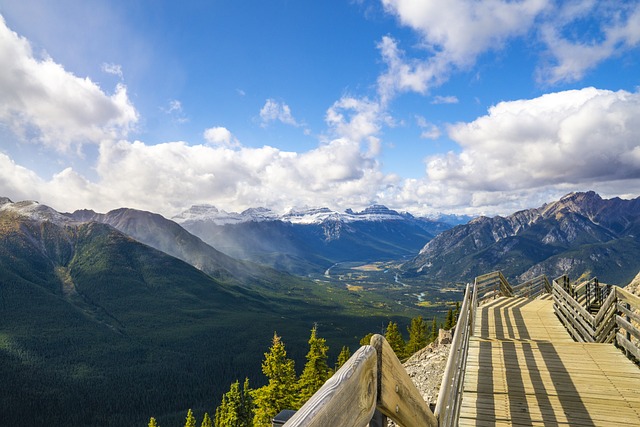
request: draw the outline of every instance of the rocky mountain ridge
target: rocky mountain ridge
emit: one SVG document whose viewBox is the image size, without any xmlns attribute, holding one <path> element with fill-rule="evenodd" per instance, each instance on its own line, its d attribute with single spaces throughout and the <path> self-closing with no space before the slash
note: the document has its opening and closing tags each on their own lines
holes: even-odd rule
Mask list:
<svg viewBox="0 0 640 427">
<path fill-rule="evenodd" d="M 346 223 L 361 221 L 379 221 L 400 220 L 450 223 L 455 224 L 468 221 L 471 217 L 443 216 L 437 216 L 433 218 L 421 217 L 416 217 L 407 212 L 400 212 L 390 209 L 383 205 L 372 205 L 359 212 L 348 209 L 343 212 L 334 211 L 326 207 L 312 208 L 295 208 L 283 214 L 279 214 L 267 208 L 261 207 L 248 209 L 240 213 L 221 210 L 212 205 L 206 204 L 194 205 L 171 219 L 181 224 L 192 222 L 211 222 L 217 225 L 225 225 L 249 222 L 280 221 L 295 224 L 320 224 L 326 221 L 338 221 Z"/>
<path fill-rule="evenodd" d="M 557 201 L 543 205 L 539 208 L 520 211 L 506 217 L 479 217 L 468 223 L 443 232 L 424 246 L 417 257 L 405 264 L 405 268 L 409 274 L 424 275 L 436 279 L 467 281 L 484 272 L 500 269 L 518 280 L 525 280 L 540 274 L 555 276 L 568 273 L 575 277 L 586 273 L 601 276 L 615 283 L 626 283 L 630 279 L 629 275 L 640 268 L 640 198 L 629 200 L 617 198 L 606 200 L 594 192 L 568 194 Z"/>
</svg>

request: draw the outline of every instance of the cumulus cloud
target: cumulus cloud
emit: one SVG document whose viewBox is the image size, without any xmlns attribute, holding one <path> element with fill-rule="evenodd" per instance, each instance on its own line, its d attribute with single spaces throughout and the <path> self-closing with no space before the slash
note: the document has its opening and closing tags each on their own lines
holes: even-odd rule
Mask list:
<svg viewBox="0 0 640 427">
<path fill-rule="evenodd" d="M 300 153 L 282 151 L 272 147 L 231 149 L 223 146 L 191 145 L 184 142 L 173 142 L 151 145 L 138 141 L 103 141 L 99 147 L 99 155 L 95 168 L 97 179 L 90 179 L 67 167 L 50 179 L 43 179 L 34 172 L 15 163 L 7 155 L 0 153 L 0 194 L 16 200 L 35 199 L 61 210 L 88 208 L 104 211 L 124 206 L 158 212 L 170 217 L 196 203 L 213 203 L 224 209 L 240 211 L 249 207 L 264 206 L 283 211 L 294 206 L 329 206 L 334 208 L 363 207 L 376 200 L 378 191 L 393 180 L 380 172 L 378 163 L 368 150 L 362 150 L 359 143 L 343 139 L 337 139 L 306 152 Z"/>
<path fill-rule="evenodd" d="M 550 0 L 497 1 L 481 2 L 470 0 L 454 0 L 443 2 L 436 0 L 382 0 L 385 10 L 398 18 L 401 23 L 413 29 L 421 36 L 423 49 L 428 57 L 419 59 L 407 59 L 392 37 L 384 36 L 378 47 L 388 68 L 387 72 L 380 76 L 378 83 L 382 99 L 390 99 L 395 93 L 409 90 L 424 93 L 430 88 L 442 83 L 454 69 L 467 67 L 473 64 L 480 54 L 489 50 L 499 50 L 509 38 L 526 34 L 532 26 L 537 16 L 549 6 Z"/>
<path fill-rule="evenodd" d="M 597 185 L 597 183 L 640 179 L 640 140 L 636 137 L 640 131 L 640 94 L 623 91 L 615 92 L 590 88 L 548 94 L 535 99 L 503 102 L 491 108 L 489 114 L 469 123 L 456 124 L 449 129 L 449 136 L 462 146 L 460 154 L 450 153 L 429 158 L 427 165 L 427 175 L 430 180 L 470 191 L 519 191 L 556 185 Z"/>
<path fill-rule="evenodd" d="M 384 36 L 378 46 L 388 70 L 377 79 L 381 99 L 388 100 L 400 92 L 409 91 L 424 93 L 446 81 L 454 71 L 471 67 L 481 54 L 491 51 L 500 51 L 514 38 L 529 36 L 543 47 L 537 74 L 539 81 L 549 83 L 578 81 L 588 71 L 607 59 L 640 46 L 640 2 L 599 2 L 594 0 L 562 2 L 547 0 L 494 1 L 454 0 L 443 2 L 436 0 L 381 0 L 385 10 L 396 17 L 400 23 L 412 29 L 419 35 L 421 52 L 416 58 L 408 57 L 392 36 Z"/>
<path fill-rule="evenodd" d="M 211 144 L 229 147 L 238 146 L 239 144 L 238 140 L 234 137 L 230 131 L 224 127 L 213 127 L 205 130 L 203 135 L 206 140 Z"/>
<path fill-rule="evenodd" d="M 383 124 L 393 125 L 391 117 L 386 112 L 382 105 L 377 101 L 364 98 L 359 98 L 348 96 L 344 96 L 333 104 L 327 111 L 325 119 L 331 130 L 339 137 L 358 142 L 368 140 L 379 132 Z"/>
<path fill-rule="evenodd" d="M 260 111 L 261 124 L 263 127 L 274 121 L 279 121 L 285 124 L 296 126 L 301 126 L 292 115 L 290 107 L 284 102 L 281 103 L 271 98 L 266 100 L 264 105 Z"/>
<path fill-rule="evenodd" d="M 112 95 L 105 94 L 98 85 L 89 79 L 77 77 L 49 58 L 39 59 L 34 56 L 29 42 L 12 31 L 6 25 L 4 19 L 0 16 L 0 70 L 0 121 L 14 133 L 24 140 L 36 141 L 64 152 L 74 145 L 79 146 L 86 143 L 97 143 L 106 139 L 112 140 L 125 137 L 138 121 L 138 114 L 128 98 L 126 87 L 120 83 Z"/>
<path fill-rule="evenodd" d="M 640 43 L 640 3 L 634 2 L 629 2 L 614 8 L 605 2 L 588 1 L 581 3 L 568 3 L 561 8 L 555 18 L 544 23 L 541 29 L 542 39 L 547 46 L 552 60 L 539 68 L 538 73 L 539 79 L 547 82 L 554 83 L 565 81 L 576 81 L 582 78 L 586 72 L 608 58 L 637 47 Z M 599 18 L 585 29 L 577 28 L 575 23 L 588 18 L 590 14 Z"/>
</svg>

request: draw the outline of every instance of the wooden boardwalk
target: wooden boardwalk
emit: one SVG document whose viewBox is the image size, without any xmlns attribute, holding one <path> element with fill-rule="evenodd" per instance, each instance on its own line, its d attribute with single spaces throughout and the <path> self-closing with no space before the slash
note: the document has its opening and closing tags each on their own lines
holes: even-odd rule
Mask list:
<svg viewBox="0 0 640 427">
<path fill-rule="evenodd" d="M 640 369 L 612 344 L 577 343 L 570 337 L 553 312 L 553 302 L 549 294 L 534 300 L 523 298 L 498 298 L 478 308 L 473 335 L 470 340 L 459 426 L 550 426 L 556 425 L 585 426 L 640 426 Z"/>
</svg>

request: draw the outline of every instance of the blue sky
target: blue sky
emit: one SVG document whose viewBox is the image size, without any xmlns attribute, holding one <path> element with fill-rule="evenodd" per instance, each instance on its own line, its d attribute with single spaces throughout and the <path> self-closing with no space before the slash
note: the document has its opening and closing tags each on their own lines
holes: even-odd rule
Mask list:
<svg viewBox="0 0 640 427">
<path fill-rule="evenodd" d="M 169 217 L 196 203 L 209 203 L 232 212 L 261 205 L 280 211 L 303 206 L 361 209 L 374 202 L 415 213 L 507 214 L 522 208 L 536 207 L 572 191 L 596 190 L 606 197 L 637 197 L 640 193 L 640 95 L 638 91 L 640 64 L 640 2 L 523 0 L 519 1 L 422 0 L 342 1 L 90 1 L 0 0 L 0 62 L 7 65 L 0 70 L 0 194 L 15 200 L 35 199 L 64 211 L 87 207 L 102 211 L 125 206 L 156 211 Z"/>
</svg>

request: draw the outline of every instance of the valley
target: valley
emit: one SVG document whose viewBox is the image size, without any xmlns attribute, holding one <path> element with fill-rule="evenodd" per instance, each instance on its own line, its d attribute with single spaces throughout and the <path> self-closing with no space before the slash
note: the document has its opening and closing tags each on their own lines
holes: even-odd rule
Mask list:
<svg viewBox="0 0 640 427">
<path fill-rule="evenodd" d="M 424 277 L 404 277 L 399 267 L 402 263 L 402 259 L 397 261 L 375 262 L 371 263 L 363 262 L 346 262 L 336 263 L 322 274 L 311 274 L 307 276 L 317 283 L 345 289 L 370 305 L 392 310 L 402 307 L 409 309 L 420 308 L 422 317 L 429 318 L 435 317 L 443 318 L 449 308 L 462 298 L 466 284 L 452 282 L 447 284 L 426 282 Z"/>
</svg>

